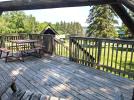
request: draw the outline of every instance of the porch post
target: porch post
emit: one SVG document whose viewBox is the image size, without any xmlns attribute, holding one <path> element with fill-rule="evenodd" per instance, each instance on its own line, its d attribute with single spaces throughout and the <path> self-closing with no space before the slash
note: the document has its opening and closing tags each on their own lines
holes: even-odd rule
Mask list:
<svg viewBox="0 0 134 100">
<path fill-rule="evenodd" d="M 124 6 L 121 4 L 111 4 L 111 6 L 113 9 L 118 15 L 122 20 L 124 23 L 128 28 L 133 36 L 134 36 L 134 21 L 126 10 Z"/>
<path fill-rule="evenodd" d="M 97 64 L 101 65 L 100 64 L 101 58 L 102 44 L 102 40 L 98 39 L 98 44 L 97 42 L 98 46 L 98 53 Z M 100 67 L 97 67 L 97 69 L 100 69 Z"/>
<path fill-rule="evenodd" d="M 45 47 L 45 52 L 52 55 L 54 54 L 55 49 L 54 36 L 55 35 L 48 34 L 44 34 L 43 37 L 43 44 Z"/>
<path fill-rule="evenodd" d="M 69 37 L 69 60 L 72 61 L 72 39 L 73 38 Z"/>
</svg>

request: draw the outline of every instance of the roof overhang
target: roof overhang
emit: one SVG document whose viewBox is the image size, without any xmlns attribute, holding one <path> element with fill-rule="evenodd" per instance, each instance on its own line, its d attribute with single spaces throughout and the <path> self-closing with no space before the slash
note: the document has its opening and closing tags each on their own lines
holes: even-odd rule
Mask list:
<svg viewBox="0 0 134 100">
<path fill-rule="evenodd" d="M 134 0 L 122 0 L 123 5 L 124 5 L 132 11 L 134 12 Z"/>
<path fill-rule="evenodd" d="M 85 6 L 93 5 L 104 4 L 109 4 L 116 3 L 117 0 L 12 0 L 10 1 L 0 2 L 0 11 L 10 11 L 21 10 L 25 10 L 40 9 L 55 8 L 66 7 L 70 7 Z"/>
<path fill-rule="evenodd" d="M 112 6 L 112 7 L 129 29 L 132 33 L 134 36 L 134 30 L 133 25 L 134 27 L 134 21 L 126 10 L 124 6 L 125 6 L 129 9 L 134 12 L 134 0 L 10 0 L 8 1 L 0 2 L 0 16 L 3 11 L 8 11 L 25 10 L 42 9 L 56 8 L 71 7 L 84 6 L 97 5 L 108 4 Z"/>
</svg>

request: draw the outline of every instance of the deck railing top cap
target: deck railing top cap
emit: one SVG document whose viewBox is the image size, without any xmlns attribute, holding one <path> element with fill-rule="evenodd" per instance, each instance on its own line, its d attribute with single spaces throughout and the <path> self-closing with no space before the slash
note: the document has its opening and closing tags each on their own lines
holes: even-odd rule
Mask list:
<svg viewBox="0 0 134 100">
<path fill-rule="evenodd" d="M 127 42 L 125 43 L 129 42 L 127 43 L 131 42 L 133 44 L 134 44 L 134 40 L 121 39 L 109 38 L 103 38 L 89 37 L 83 37 L 75 36 L 71 36 L 70 39 L 74 39 L 87 40 L 94 40 L 107 41 L 114 41 L 119 42 L 117 41 L 122 42 Z"/>
</svg>

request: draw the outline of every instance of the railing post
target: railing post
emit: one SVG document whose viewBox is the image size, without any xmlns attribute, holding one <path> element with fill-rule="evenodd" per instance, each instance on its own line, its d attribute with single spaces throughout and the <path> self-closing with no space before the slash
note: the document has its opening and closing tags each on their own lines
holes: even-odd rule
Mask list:
<svg viewBox="0 0 134 100">
<path fill-rule="evenodd" d="M 98 39 L 97 43 L 98 41 L 98 55 L 97 60 L 97 64 L 100 65 L 101 57 L 102 45 L 102 40 Z M 99 69 L 101 68 L 97 66 L 97 69 Z"/>
<path fill-rule="evenodd" d="M 51 35 L 52 48 L 52 55 L 56 54 L 55 53 L 55 41 L 54 40 L 55 36 L 53 35 Z"/>
<path fill-rule="evenodd" d="M 0 47 L 2 47 L 2 36 L 0 36 Z"/>
<path fill-rule="evenodd" d="M 73 42 L 71 37 L 69 37 L 69 60 L 72 61 L 72 42 Z"/>
<path fill-rule="evenodd" d="M 5 36 L 2 35 L 1 38 L 1 47 L 5 47 Z"/>
<path fill-rule="evenodd" d="M 43 44 L 45 47 L 45 52 L 51 54 L 51 56 L 54 52 L 54 45 L 55 47 L 54 42 L 54 36 L 49 34 L 45 34 L 44 36 L 43 34 Z"/>
</svg>

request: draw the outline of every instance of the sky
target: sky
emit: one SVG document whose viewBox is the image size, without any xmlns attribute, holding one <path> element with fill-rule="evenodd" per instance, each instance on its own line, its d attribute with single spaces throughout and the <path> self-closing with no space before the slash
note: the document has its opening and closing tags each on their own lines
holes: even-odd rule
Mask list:
<svg viewBox="0 0 134 100">
<path fill-rule="evenodd" d="M 36 16 L 36 20 L 40 22 L 45 22 L 43 21 L 54 23 L 63 21 L 67 22 L 71 22 L 71 21 L 75 22 L 79 22 L 81 25 L 85 27 L 89 25 L 86 23 L 86 19 L 88 18 L 89 12 L 90 7 L 88 6 L 84 6 L 86 7 L 78 7 L 62 8 L 58 8 L 48 9 L 32 10 L 24 11 L 27 15 L 31 15 L 30 14 L 34 16 L 35 18 Z"/>
</svg>

